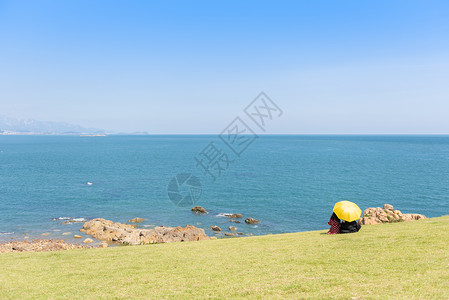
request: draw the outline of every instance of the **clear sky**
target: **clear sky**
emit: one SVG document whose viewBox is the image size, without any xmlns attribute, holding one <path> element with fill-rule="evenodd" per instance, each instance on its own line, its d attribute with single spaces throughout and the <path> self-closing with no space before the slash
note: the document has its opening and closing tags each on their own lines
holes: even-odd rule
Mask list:
<svg viewBox="0 0 449 300">
<path fill-rule="evenodd" d="M 264 91 L 284 110 L 284 115 L 270 124 L 266 133 L 449 133 L 449 1 L 414 0 L 356 1 L 158 1 L 10 1 L 0 0 L 0 115 L 18 118 L 32 118 L 44 121 L 61 121 L 118 131 L 147 131 L 151 133 L 220 133 L 260 91 Z"/>
</svg>

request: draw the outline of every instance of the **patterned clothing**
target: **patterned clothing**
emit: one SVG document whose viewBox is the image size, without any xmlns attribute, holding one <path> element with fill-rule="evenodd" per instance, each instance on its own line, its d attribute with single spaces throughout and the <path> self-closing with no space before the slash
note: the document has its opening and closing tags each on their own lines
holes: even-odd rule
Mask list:
<svg viewBox="0 0 449 300">
<path fill-rule="evenodd" d="M 339 234 L 340 232 L 340 222 L 336 220 L 331 218 L 328 223 L 331 227 L 327 233 L 328 234 Z"/>
</svg>

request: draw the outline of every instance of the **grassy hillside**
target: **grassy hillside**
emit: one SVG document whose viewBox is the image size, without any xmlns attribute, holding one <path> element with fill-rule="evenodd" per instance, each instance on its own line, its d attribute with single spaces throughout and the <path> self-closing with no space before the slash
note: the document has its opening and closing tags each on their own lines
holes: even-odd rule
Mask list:
<svg viewBox="0 0 449 300">
<path fill-rule="evenodd" d="M 181 243 L 99 249 L 61 251 L 57 252 L 0 254 L 0 298 L 112 298 L 127 298 L 131 297 L 152 298 L 158 297 L 175 298 L 335 298 L 359 299 L 385 297 L 394 298 L 449 298 L 449 216 L 412 222 L 365 226 L 356 234 L 329 236 L 322 231 Z"/>
</svg>

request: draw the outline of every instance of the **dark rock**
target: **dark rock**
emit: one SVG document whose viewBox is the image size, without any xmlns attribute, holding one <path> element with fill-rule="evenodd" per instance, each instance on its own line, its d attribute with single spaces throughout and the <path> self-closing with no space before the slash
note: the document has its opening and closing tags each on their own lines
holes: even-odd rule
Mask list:
<svg viewBox="0 0 449 300">
<path fill-rule="evenodd" d="M 206 209 L 202 208 L 204 207 L 198 206 L 196 206 L 191 209 L 193 213 L 194 212 L 199 214 L 203 214 L 207 213 Z"/>
<path fill-rule="evenodd" d="M 210 226 L 210 228 L 214 231 L 222 231 L 222 229 L 220 227 L 216 226 Z"/>
<path fill-rule="evenodd" d="M 246 218 L 245 221 L 245 223 L 250 224 L 255 224 L 259 223 L 259 220 L 257 220 L 253 218 Z"/>
</svg>

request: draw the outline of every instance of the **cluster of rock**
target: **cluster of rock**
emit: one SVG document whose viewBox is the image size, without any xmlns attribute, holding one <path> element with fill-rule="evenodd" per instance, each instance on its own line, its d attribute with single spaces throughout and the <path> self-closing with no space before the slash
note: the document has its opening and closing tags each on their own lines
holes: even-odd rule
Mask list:
<svg viewBox="0 0 449 300">
<path fill-rule="evenodd" d="M 238 229 L 235 227 L 231 226 L 228 228 L 230 232 L 225 232 L 224 235 L 230 237 L 238 235 L 244 235 L 244 233 L 242 232 L 234 232 Z M 216 226 L 210 226 L 211 229 L 217 233 L 217 232 L 221 232 L 223 230 L 220 227 Z M 212 236 L 211 238 L 213 238 Z"/>
<path fill-rule="evenodd" d="M 230 222 L 239 223 L 241 222 L 233 219 L 239 219 L 243 217 L 242 214 L 238 213 L 231 214 L 229 213 L 227 214 L 222 214 L 226 217 L 228 217 Z M 192 211 L 193 212 L 199 214 L 203 214 L 207 213 L 207 210 L 204 208 L 200 206 L 196 206 L 191 209 Z M 256 224 L 260 221 L 253 218 L 246 218 L 245 221 L 245 223 L 250 224 Z M 211 230 L 212 229 L 215 231 L 221 231 L 221 229 L 219 230 L 215 230 L 219 227 L 215 226 L 211 226 Z M 218 227 L 214 229 L 212 227 Z"/>
<path fill-rule="evenodd" d="M 394 210 L 393 206 L 389 204 L 384 204 L 382 208 L 380 207 L 372 208 L 367 208 L 363 213 L 363 215 L 359 222 L 362 225 L 368 225 L 385 223 L 402 222 L 423 219 L 427 218 L 423 215 L 419 214 L 404 214 L 398 210 Z"/>
<path fill-rule="evenodd" d="M 61 240 L 44 239 L 40 240 L 24 241 L 13 241 L 0 244 L 0 253 L 25 252 L 39 252 L 48 251 L 67 250 L 72 249 L 91 248 L 84 245 L 68 243 Z"/>
<path fill-rule="evenodd" d="M 84 232 L 99 240 L 110 242 L 114 242 L 127 245 L 135 245 L 144 244 L 163 243 L 183 241 L 196 241 L 209 239 L 204 230 L 188 224 L 186 227 L 156 227 L 152 229 L 143 229 L 137 228 L 133 225 L 119 223 L 115 223 L 111 221 L 100 218 L 96 218 L 85 223 L 80 231 Z"/>
<path fill-rule="evenodd" d="M 243 215 L 239 213 L 220 213 L 219 215 L 229 218 L 229 222 L 237 223 L 241 223 L 240 221 L 235 219 L 240 219 L 244 216 Z M 244 235 L 244 233 L 242 232 L 236 232 L 237 228 L 238 227 L 230 226 L 228 228 L 230 232 L 228 232 L 224 233 L 224 236 L 229 236 Z M 204 208 L 200 206 L 196 206 L 191 209 L 193 213 L 200 214 L 206 214 L 207 210 Z M 259 223 L 259 220 L 257 220 L 253 218 L 245 218 L 245 223 L 250 225 Z M 216 225 L 210 226 L 210 228 L 215 234 L 222 232 L 222 228 Z M 247 234 L 250 235 L 252 234 Z"/>
</svg>

